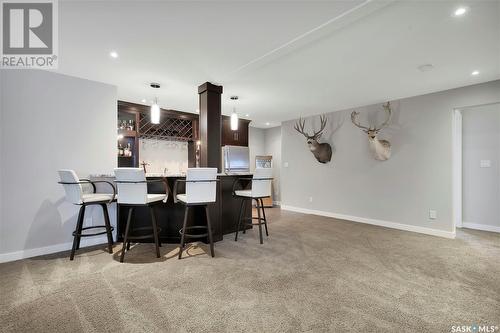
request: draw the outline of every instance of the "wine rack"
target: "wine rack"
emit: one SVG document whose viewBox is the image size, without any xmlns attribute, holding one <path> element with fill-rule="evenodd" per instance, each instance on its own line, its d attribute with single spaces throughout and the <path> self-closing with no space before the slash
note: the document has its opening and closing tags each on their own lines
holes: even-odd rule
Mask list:
<svg viewBox="0 0 500 333">
<path fill-rule="evenodd" d="M 193 122 L 191 119 L 167 118 L 162 119 L 159 124 L 151 124 L 149 115 L 141 113 L 139 123 L 139 134 L 140 138 L 165 140 L 184 141 L 189 141 L 193 140 Z"/>
</svg>

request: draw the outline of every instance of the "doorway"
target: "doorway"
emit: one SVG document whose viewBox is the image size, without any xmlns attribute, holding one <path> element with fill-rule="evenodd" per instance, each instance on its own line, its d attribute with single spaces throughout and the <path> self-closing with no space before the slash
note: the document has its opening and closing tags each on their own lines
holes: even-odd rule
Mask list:
<svg viewBox="0 0 500 333">
<path fill-rule="evenodd" d="M 454 110 L 453 118 L 454 138 L 454 168 L 453 172 L 454 184 L 454 214 L 455 226 L 486 231 L 500 232 L 500 103 L 467 107 Z"/>
</svg>

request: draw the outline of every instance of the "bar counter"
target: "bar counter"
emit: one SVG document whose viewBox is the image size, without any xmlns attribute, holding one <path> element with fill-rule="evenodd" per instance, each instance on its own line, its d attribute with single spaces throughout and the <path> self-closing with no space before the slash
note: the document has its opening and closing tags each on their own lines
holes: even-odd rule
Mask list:
<svg viewBox="0 0 500 333">
<path fill-rule="evenodd" d="M 217 199 L 215 203 L 209 205 L 209 209 L 213 232 L 214 242 L 221 241 L 224 235 L 236 232 L 241 203 L 241 200 L 233 198 L 232 191 L 234 181 L 238 178 L 251 178 L 252 174 L 243 174 L 233 175 L 219 174 L 217 185 Z M 170 189 L 169 197 L 166 203 L 161 203 L 154 206 L 158 225 L 161 229 L 159 237 L 162 243 L 180 243 L 180 238 L 179 231 L 182 227 L 184 215 L 185 206 L 179 203 L 174 203 L 173 194 L 174 184 L 177 179 L 186 179 L 181 175 L 177 175 L 163 176 L 159 174 L 147 174 L 147 180 L 162 179 L 166 179 Z M 149 208 L 145 207 L 137 207 L 134 212 L 133 218 L 132 229 L 151 226 L 151 221 Z M 188 225 L 206 225 L 206 219 L 203 207 L 198 207 L 194 206 L 190 210 L 188 221 Z M 122 241 L 122 235 L 125 229 L 128 208 L 117 205 L 117 234 L 118 241 Z M 148 183 L 148 193 L 152 193 L 165 194 L 165 184 L 161 182 Z M 250 200 L 246 200 L 244 204 L 246 206 L 245 217 L 251 217 L 251 204 Z M 184 193 L 184 187 L 182 183 L 178 184 L 178 194 Z M 245 188 L 248 184 L 243 183 L 237 189 Z"/>
</svg>

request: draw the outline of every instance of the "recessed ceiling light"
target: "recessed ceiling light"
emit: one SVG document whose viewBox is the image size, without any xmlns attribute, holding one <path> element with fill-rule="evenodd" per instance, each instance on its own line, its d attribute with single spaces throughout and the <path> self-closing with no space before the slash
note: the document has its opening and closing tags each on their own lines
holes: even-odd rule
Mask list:
<svg viewBox="0 0 500 333">
<path fill-rule="evenodd" d="M 269 126 L 271 124 L 268 122 L 266 122 L 266 126 Z"/>
<path fill-rule="evenodd" d="M 418 66 L 417 69 L 422 72 L 432 71 L 431 70 L 435 67 L 431 64 L 425 64 Z"/>
<path fill-rule="evenodd" d="M 470 74 L 473 76 L 475 76 L 479 74 L 479 71 L 475 70 Z"/>
<path fill-rule="evenodd" d="M 245 114 L 245 117 L 249 117 L 249 114 Z"/>
<path fill-rule="evenodd" d="M 195 112 L 198 113 L 200 112 L 199 108 L 197 108 Z"/>
<path fill-rule="evenodd" d="M 115 58 L 115 59 L 119 57 L 118 53 L 116 51 L 112 51 L 109 53 L 110 57 Z"/>
<path fill-rule="evenodd" d="M 146 103 L 147 102 L 146 99 L 142 99 L 141 101 L 142 103 Z"/>
<path fill-rule="evenodd" d="M 454 16 L 459 17 L 459 16 L 463 16 L 467 11 L 468 10 L 467 7 L 461 7 L 457 8 L 454 12 Z"/>
</svg>

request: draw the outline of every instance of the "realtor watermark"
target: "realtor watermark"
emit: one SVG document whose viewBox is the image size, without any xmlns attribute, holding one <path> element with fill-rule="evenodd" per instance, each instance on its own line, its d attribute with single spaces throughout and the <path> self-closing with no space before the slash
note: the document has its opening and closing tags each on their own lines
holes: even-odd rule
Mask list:
<svg viewBox="0 0 500 333">
<path fill-rule="evenodd" d="M 44 69 L 56 69 L 58 64 L 58 5 L 57 0 L 0 0 L 0 16 L 2 20 L 0 38 L 1 36 L 1 55 L 0 68 L 25 69 L 39 68 Z"/>
<path fill-rule="evenodd" d="M 470 325 L 453 325 L 451 328 L 450 332 L 455 333 L 491 333 L 500 332 L 499 327 L 498 325 L 485 325 L 474 324 Z"/>
</svg>

